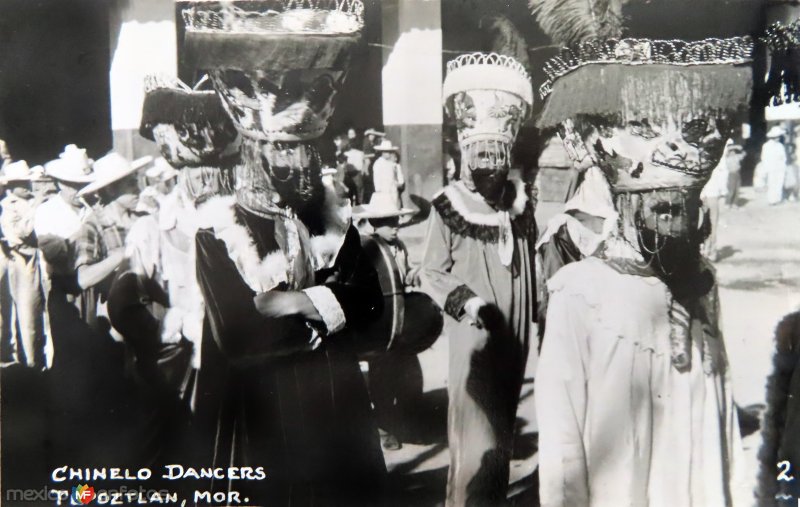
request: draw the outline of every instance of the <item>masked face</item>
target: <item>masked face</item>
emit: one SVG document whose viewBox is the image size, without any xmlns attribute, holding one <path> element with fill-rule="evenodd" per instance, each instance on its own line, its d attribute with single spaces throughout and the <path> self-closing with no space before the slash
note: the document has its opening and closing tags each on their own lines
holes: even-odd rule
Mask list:
<svg viewBox="0 0 800 507">
<path fill-rule="evenodd" d="M 508 177 L 508 171 L 505 169 L 499 169 L 499 170 L 479 168 L 472 171 L 471 175 L 476 191 L 490 203 L 499 203 Z"/>
<path fill-rule="evenodd" d="M 312 148 L 302 143 L 263 143 L 261 150 L 262 165 L 268 172 L 271 184 L 281 199 L 281 203 L 298 211 L 308 204 L 317 200 L 323 191 L 321 181 L 321 170 L 318 156 Z"/>
<path fill-rule="evenodd" d="M 180 125 L 164 124 L 158 124 L 153 129 L 153 136 L 164 158 L 174 167 L 184 167 L 188 165 L 214 165 L 218 160 L 220 155 L 234 151 L 233 145 L 237 135 L 232 126 L 228 125 L 217 128 L 207 123 L 205 125 L 191 124 Z"/>
<path fill-rule="evenodd" d="M 639 237 L 639 247 L 646 260 L 650 261 L 653 267 L 668 275 L 691 266 L 695 266 L 699 256 L 699 247 L 704 238 L 699 226 L 701 213 L 700 190 L 677 190 L 673 189 L 638 193 L 628 198 L 633 204 L 632 209 L 627 211 L 634 214 Z"/>
</svg>

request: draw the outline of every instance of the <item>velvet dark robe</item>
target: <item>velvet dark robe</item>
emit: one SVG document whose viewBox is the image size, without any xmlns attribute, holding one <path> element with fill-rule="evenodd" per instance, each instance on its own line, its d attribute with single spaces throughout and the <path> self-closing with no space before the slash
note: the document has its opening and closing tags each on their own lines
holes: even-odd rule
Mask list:
<svg viewBox="0 0 800 507">
<path fill-rule="evenodd" d="M 276 506 L 343 506 L 376 505 L 386 471 L 365 385 L 357 360 L 350 347 L 352 338 L 348 332 L 376 318 L 382 310 L 382 296 L 375 271 L 363 256 L 357 231 L 350 226 L 332 268 L 317 271 L 310 285 L 324 284 L 332 292 L 346 316 L 346 329 L 323 338 L 320 346 L 312 348 L 310 327 L 299 317 L 266 318 L 257 312 L 253 300 L 255 293 L 245 281 L 220 238 L 210 229 L 200 229 L 196 237 L 198 282 L 206 304 L 206 327 L 198 385 L 198 426 L 205 426 L 211 454 L 206 465 L 265 467 L 265 481 L 219 481 L 212 486 L 214 491 L 239 490 L 250 504 Z M 236 222 L 247 230 L 261 259 L 272 252 L 285 250 L 285 233 L 279 217 L 271 219 L 234 207 Z M 288 290 L 285 281 L 272 290 Z"/>
</svg>

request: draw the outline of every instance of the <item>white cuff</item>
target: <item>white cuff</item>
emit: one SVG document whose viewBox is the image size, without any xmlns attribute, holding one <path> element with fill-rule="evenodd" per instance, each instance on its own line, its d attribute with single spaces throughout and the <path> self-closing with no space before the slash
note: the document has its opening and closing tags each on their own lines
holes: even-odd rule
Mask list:
<svg viewBox="0 0 800 507">
<path fill-rule="evenodd" d="M 338 332 L 345 327 L 346 319 L 341 306 L 331 290 L 324 286 L 315 286 L 302 291 L 308 296 L 315 308 L 321 316 L 326 327 L 328 335 Z"/>
</svg>

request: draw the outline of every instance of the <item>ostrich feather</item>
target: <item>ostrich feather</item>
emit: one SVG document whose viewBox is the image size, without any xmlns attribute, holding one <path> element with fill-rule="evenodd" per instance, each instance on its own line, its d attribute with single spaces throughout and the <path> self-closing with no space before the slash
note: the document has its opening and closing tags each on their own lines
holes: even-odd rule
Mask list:
<svg viewBox="0 0 800 507">
<path fill-rule="evenodd" d="M 622 35 L 623 25 L 622 6 L 629 0 L 529 0 L 529 5 L 543 31 L 557 44 L 565 46 L 573 45 L 589 39 L 600 38 L 618 38 Z"/>
<path fill-rule="evenodd" d="M 527 69 L 531 68 L 528 56 L 528 47 L 525 39 L 510 19 L 502 15 L 488 15 L 480 19 L 479 26 L 489 37 L 490 41 L 487 48 L 488 51 L 515 58 L 520 63 Z"/>
</svg>

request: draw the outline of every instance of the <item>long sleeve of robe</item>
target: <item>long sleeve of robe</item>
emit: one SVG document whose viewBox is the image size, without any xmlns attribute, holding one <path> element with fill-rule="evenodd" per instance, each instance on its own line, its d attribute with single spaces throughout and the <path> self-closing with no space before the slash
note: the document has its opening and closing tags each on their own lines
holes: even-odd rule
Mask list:
<svg viewBox="0 0 800 507">
<path fill-rule="evenodd" d="M 504 502 L 513 440 L 513 428 L 528 352 L 529 340 L 535 318 L 533 246 L 536 234 L 532 203 L 524 196 L 521 183 L 516 184 L 518 200 L 511 223 L 509 246 L 514 249 L 509 263 L 504 266 L 500 252 L 500 229 L 502 214 L 490 207 L 481 196 L 458 183 L 449 186 L 434 199 L 428 227 L 420 273 L 423 288 L 445 312 L 445 328 L 450 340 L 448 390 L 448 438 L 451 448 L 447 501 L 447 507 L 467 505 L 498 505 Z M 485 329 L 478 328 L 462 317 L 464 304 L 476 295 L 489 304 L 484 308 L 487 325 Z"/>
<path fill-rule="evenodd" d="M 258 313 L 253 299 L 256 292 L 242 274 L 242 251 L 238 247 L 228 250 L 235 237 L 206 228 L 198 230 L 196 237 L 197 278 L 206 306 L 207 335 L 204 339 L 203 359 L 198 380 L 204 427 L 214 445 L 215 466 L 265 466 L 268 480 L 237 486 L 249 489 L 248 495 L 252 504 L 281 506 L 342 505 L 374 505 L 374 497 L 380 489 L 385 469 L 364 380 L 350 346 L 355 337 L 346 331 L 375 318 L 382 310 L 382 297 L 376 273 L 362 253 L 357 231 L 349 229 L 332 267 L 312 271 L 309 240 L 302 230 L 295 264 L 284 260 L 280 223 L 239 210 L 237 227 L 246 235 L 244 246 L 259 251 L 257 260 L 263 269 L 293 268 L 289 283 L 283 281 L 270 290 L 318 290 L 311 300 L 344 316 L 344 329 L 324 332 L 320 344 L 305 320 L 298 316 L 271 318 Z"/>
</svg>

